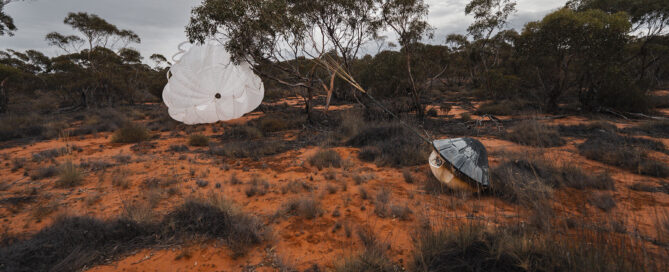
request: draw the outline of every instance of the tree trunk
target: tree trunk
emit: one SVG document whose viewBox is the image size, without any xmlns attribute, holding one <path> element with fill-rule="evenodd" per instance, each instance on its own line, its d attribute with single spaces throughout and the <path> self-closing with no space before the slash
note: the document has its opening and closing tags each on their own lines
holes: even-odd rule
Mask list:
<svg viewBox="0 0 669 272">
<path fill-rule="evenodd" d="M 0 83 L 0 113 L 6 113 L 8 110 L 8 96 L 6 92 L 5 85 L 7 81 L 7 78 L 6 78 L 1 82 Z"/>
<path fill-rule="evenodd" d="M 307 116 L 307 123 L 311 123 L 313 121 L 312 118 L 312 107 L 311 107 L 313 96 L 311 88 L 307 87 L 305 87 L 307 94 L 305 104 L 305 112 Z"/>
<path fill-rule="evenodd" d="M 422 107 L 420 99 L 419 91 L 414 80 L 411 67 L 411 53 L 409 53 L 410 48 L 407 48 L 406 58 L 407 70 L 409 77 L 411 85 L 412 99 L 413 97 L 414 103 L 414 107 L 416 108 L 416 112 L 418 119 L 422 121 L 424 118 L 425 114 Z"/>
</svg>

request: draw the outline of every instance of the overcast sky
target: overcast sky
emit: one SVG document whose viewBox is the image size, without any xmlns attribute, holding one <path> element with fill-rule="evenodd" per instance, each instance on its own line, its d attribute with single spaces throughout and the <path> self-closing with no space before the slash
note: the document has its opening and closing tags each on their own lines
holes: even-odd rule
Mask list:
<svg viewBox="0 0 669 272">
<path fill-rule="evenodd" d="M 70 27 L 62 23 L 68 12 L 77 12 L 81 11 L 96 14 L 123 29 L 129 29 L 135 31 L 142 39 L 141 44 L 130 45 L 139 50 L 145 58 L 154 53 L 160 53 L 169 58 L 177 51 L 176 47 L 181 42 L 186 40 L 184 28 L 188 22 L 191 9 L 199 4 L 202 0 L 29 0 L 21 2 L 14 2 L 5 7 L 5 11 L 14 18 L 16 24 L 19 29 L 13 37 L 5 36 L 0 37 L 0 49 L 10 48 L 16 50 L 36 49 L 51 55 L 62 53 L 57 49 L 48 47 L 44 38 L 47 33 L 55 31 L 65 34 L 74 34 Z M 442 43 L 448 33 L 463 33 L 473 19 L 464 15 L 464 7 L 470 0 L 426 0 L 430 5 L 429 22 L 436 28 L 435 39 L 429 43 Z M 539 19 L 547 13 L 564 5 L 567 0 L 518 0 L 518 12 L 511 20 L 510 27 L 520 30 L 526 22 Z"/>
</svg>

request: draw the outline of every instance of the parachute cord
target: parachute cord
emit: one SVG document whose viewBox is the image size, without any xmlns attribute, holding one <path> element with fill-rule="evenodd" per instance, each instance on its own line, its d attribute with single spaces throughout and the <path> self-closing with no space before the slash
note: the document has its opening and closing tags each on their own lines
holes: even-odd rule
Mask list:
<svg viewBox="0 0 669 272">
<path fill-rule="evenodd" d="M 176 61 L 176 57 L 182 54 L 186 53 L 186 50 L 182 49 L 182 46 L 191 42 L 187 41 L 185 41 L 181 43 L 177 47 L 179 51 L 171 57 L 174 63 L 180 62 L 177 59 Z"/>
<path fill-rule="evenodd" d="M 399 122 L 403 126 L 408 129 L 422 140 L 430 145 L 434 148 L 433 141 L 429 139 L 429 135 L 425 130 L 425 135 L 422 134 L 413 127 L 409 125 L 392 112 L 386 108 L 383 104 L 374 98 L 369 92 L 365 91 L 349 73 L 345 70 L 335 61 L 330 57 L 324 56 L 326 57 L 320 60 L 315 60 L 316 63 L 333 72 L 340 78 L 348 83 L 356 89 L 368 97 L 381 108 L 384 112 L 388 114 Z"/>
<path fill-rule="evenodd" d="M 179 60 L 176 60 L 176 57 L 185 53 L 186 53 L 186 50 L 183 49 L 182 46 L 191 42 L 188 41 L 183 41 L 185 42 L 180 43 L 177 48 L 179 51 L 170 58 L 173 60 L 173 64 L 171 66 L 173 66 L 179 62 Z M 171 68 L 166 72 L 166 76 L 168 80 L 168 82 L 170 78 Z"/>
</svg>

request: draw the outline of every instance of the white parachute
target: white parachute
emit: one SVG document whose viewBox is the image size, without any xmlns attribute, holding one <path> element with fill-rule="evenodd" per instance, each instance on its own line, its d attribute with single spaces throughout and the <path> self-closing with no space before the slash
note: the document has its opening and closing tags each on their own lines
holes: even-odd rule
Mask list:
<svg viewBox="0 0 669 272">
<path fill-rule="evenodd" d="M 258 107 L 262 101 L 264 94 L 264 87 L 260 78 L 254 74 L 249 63 L 243 62 L 237 65 L 231 62 L 229 54 L 222 45 L 204 44 L 206 45 L 194 45 L 177 61 L 172 65 L 170 72 L 172 76 L 168 78 L 168 82 L 163 91 L 163 101 L 167 105 L 169 114 L 173 119 L 190 125 L 194 124 L 211 123 L 239 118 Z"/>
</svg>

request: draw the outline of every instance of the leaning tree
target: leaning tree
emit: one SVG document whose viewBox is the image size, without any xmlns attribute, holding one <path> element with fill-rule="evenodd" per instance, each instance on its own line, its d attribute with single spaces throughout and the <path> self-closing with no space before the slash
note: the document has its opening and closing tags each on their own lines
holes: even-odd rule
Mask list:
<svg viewBox="0 0 669 272">
<path fill-rule="evenodd" d="M 334 72 L 324 67 L 320 61 L 326 59 L 336 61 L 346 72 L 350 73 L 354 62 L 364 44 L 376 38 L 382 24 L 380 17 L 381 2 L 374 0 L 351 1 L 345 0 L 206 0 L 193 10 L 190 22 L 186 29 L 191 42 L 203 43 L 210 38 L 222 38 L 225 47 L 231 54 L 234 61 L 247 61 L 254 64 L 254 69 L 261 77 L 275 82 L 286 88 L 298 91 L 305 101 L 305 110 L 307 117 L 311 122 L 312 100 L 315 93 L 323 88 L 333 78 Z"/>
</svg>

